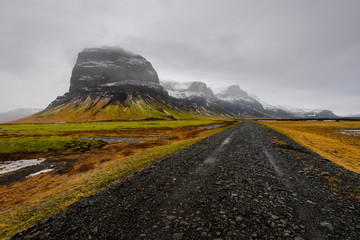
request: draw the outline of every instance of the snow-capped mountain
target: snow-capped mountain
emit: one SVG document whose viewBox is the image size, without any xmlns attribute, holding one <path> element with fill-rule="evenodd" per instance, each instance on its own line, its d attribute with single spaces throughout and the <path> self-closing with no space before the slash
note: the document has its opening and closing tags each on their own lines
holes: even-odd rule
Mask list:
<svg viewBox="0 0 360 240">
<path fill-rule="evenodd" d="M 232 85 L 228 87 L 219 91 L 220 92 L 216 94 L 216 97 L 221 100 L 231 102 L 243 101 L 250 102 L 256 102 L 257 100 L 249 96 L 247 92 L 241 89 L 239 85 Z"/>
<path fill-rule="evenodd" d="M 214 104 L 238 116 L 247 116 L 270 117 L 293 118 L 331 118 L 338 117 L 329 110 L 313 109 L 304 109 L 287 106 L 274 106 L 263 101 L 255 95 L 249 94 L 238 85 L 234 85 L 221 89 L 215 94 L 213 92 L 205 83 L 199 82 L 184 82 L 160 81 L 160 83 L 169 94 L 171 96 L 178 99 L 183 99 L 190 100 L 196 98 L 203 98 L 209 106 L 209 103 Z"/>
<path fill-rule="evenodd" d="M 169 94 L 172 97 L 179 99 L 190 99 L 198 97 L 208 99 L 213 99 L 214 95 L 212 91 L 205 83 L 201 82 L 180 82 L 164 81 L 160 81 L 160 83 Z"/>
<path fill-rule="evenodd" d="M 329 110 L 317 109 L 308 109 L 296 107 L 285 105 L 272 105 L 265 102 L 261 100 L 255 95 L 251 95 L 253 98 L 257 100 L 263 105 L 264 109 L 268 110 L 270 112 L 277 112 L 277 113 L 281 112 L 285 112 L 291 115 L 291 117 L 300 118 L 330 118 L 339 117 L 333 113 L 333 112 Z"/>
</svg>

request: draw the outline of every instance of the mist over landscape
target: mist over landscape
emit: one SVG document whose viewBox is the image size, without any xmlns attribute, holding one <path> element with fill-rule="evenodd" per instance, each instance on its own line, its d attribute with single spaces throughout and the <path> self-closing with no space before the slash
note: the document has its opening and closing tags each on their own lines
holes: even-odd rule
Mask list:
<svg viewBox="0 0 360 240">
<path fill-rule="evenodd" d="M 103 239 L 232 240 L 255 239 L 317 240 L 360 239 L 360 90 L 360 14 L 360 1 L 311 0 L 201 0 L 197 1 L 153 0 L 69 0 L 59 1 L 37 0 L 4 1 L 0 2 L 0 239 Z"/>
<path fill-rule="evenodd" d="M 359 2 L 350 0 L 345 2 L 333 1 L 262 1 L 258 2 L 246 1 L 120 1 L 63 1 L 59 2 L 39 1 L 2 1 L 0 11 L 0 26 L 3 32 L 0 44 L 2 55 L 0 59 L 1 102 L 0 113 L 19 108 L 45 108 L 54 98 L 67 92 L 72 68 L 76 60 L 76 54 L 87 47 L 118 46 L 140 54 L 150 61 L 158 73 L 160 80 L 181 82 L 198 81 L 204 82 L 213 89 L 221 88 L 225 85 L 239 85 L 244 90 L 273 105 L 285 105 L 309 109 L 329 109 L 339 115 L 358 114 L 360 101 L 358 76 L 360 71 L 357 65 L 360 59 L 360 36 L 358 8 Z"/>
</svg>

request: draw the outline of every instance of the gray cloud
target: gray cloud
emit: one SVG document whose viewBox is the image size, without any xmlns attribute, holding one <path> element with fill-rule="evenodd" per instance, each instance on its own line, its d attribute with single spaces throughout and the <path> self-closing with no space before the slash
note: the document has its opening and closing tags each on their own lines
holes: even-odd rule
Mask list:
<svg viewBox="0 0 360 240">
<path fill-rule="evenodd" d="M 331 0 L 305 1 L 266 0 L 262 1 L 209 0 L 199 1 L 149 1 L 143 0 L 109 1 L 60 1 L 32 0 L 12 1 L 8 0 L 1 3 L 0 12 L 0 27 L 2 34 L 0 41 L 0 79 L 1 83 L 0 96 L 0 112 L 19 107 L 44 107 L 58 95 L 68 90 L 70 74 L 78 52 L 87 47 L 109 45 L 118 45 L 143 55 L 153 63 L 161 78 L 182 81 L 196 80 L 203 81 L 214 87 L 222 87 L 227 84 L 238 84 L 244 89 L 271 103 L 313 108 L 329 108 L 339 114 L 352 113 L 360 113 L 360 82 L 358 78 L 360 74 L 360 28 L 359 1 L 352 0 L 340 1 Z"/>
</svg>

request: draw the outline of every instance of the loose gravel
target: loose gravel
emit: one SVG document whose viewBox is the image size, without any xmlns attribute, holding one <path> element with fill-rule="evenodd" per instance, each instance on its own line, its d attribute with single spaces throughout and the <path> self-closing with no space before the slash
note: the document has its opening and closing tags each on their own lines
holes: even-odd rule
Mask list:
<svg viewBox="0 0 360 240">
<path fill-rule="evenodd" d="M 358 201 L 360 181 L 359 175 L 334 164 L 303 147 L 278 132 L 265 128 L 254 122 L 246 121 L 211 137 L 205 139 L 120 183 L 116 184 L 101 192 L 71 205 L 68 209 L 53 216 L 47 220 L 13 236 L 11 239 L 201 239 L 360 239 L 360 205 Z"/>
</svg>

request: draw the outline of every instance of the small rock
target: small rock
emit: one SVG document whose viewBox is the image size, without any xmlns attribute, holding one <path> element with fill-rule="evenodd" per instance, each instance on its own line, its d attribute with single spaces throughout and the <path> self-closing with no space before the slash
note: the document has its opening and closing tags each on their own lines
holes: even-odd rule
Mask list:
<svg viewBox="0 0 360 240">
<path fill-rule="evenodd" d="M 327 227 L 329 230 L 333 231 L 331 230 L 334 230 L 334 228 L 332 224 L 327 222 L 322 222 L 319 224 L 323 227 Z"/>
<path fill-rule="evenodd" d="M 183 226 L 187 226 L 190 224 L 186 221 L 182 220 L 181 222 L 180 220 L 180 225 Z"/>
<path fill-rule="evenodd" d="M 271 214 L 271 218 L 275 220 L 277 220 L 279 217 L 275 215 Z"/>
<path fill-rule="evenodd" d="M 174 240 L 182 240 L 183 238 L 183 233 L 174 233 L 176 234 L 172 234 L 174 235 L 172 236 Z"/>
<path fill-rule="evenodd" d="M 221 215 L 222 220 L 223 219 L 226 219 L 227 218 L 226 215 Z"/>
<path fill-rule="evenodd" d="M 295 236 L 294 239 L 295 240 L 305 240 L 303 238 L 299 236 Z"/>
<path fill-rule="evenodd" d="M 251 179 L 249 178 L 246 180 L 248 184 L 253 185 L 254 183 L 255 182 Z"/>
<path fill-rule="evenodd" d="M 235 218 L 235 222 L 238 223 L 242 222 L 243 220 L 243 218 L 238 216 L 238 217 Z"/>
<path fill-rule="evenodd" d="M 280 221 L 282 226 L 286 226 L 287 224 L 287 222 L 285 220 L 281 219 Z"/>
<path fill-rule="evenodd" d="M 206 232 L 202 232 L 201 235 L 202 238 L 206 238 L 207 237 L 207 233 Z"/>
<path fill-rule="evenodd" d="M 43 234 L 38 237 L 40 240 L 46 239 L 46 236 Z"/>
<path fill-rule="evenodd" d="M 202 229 L 203 228 L 200 227 L 196 228 L 196 231 L 200 232 Z"/>
<path fill-rule="evenodd" d="M 139 237 L 142 238 L 146 238 L 146 234 L 142 233 L 144 234 L 140 234 Z"/>
<path fill-rule="evenodd" d="M 98 231 L 98 226 L 97 226 L 95 227 L 94 227 L 92 231 L 93 233 L 97 233 Z"/>
<path fill-rule="evenodd" d="M 166 215 L 166 219 L 170 221 L 174 220 L 176 217 L 171 215 L 167 216 Z"/>
<path fill-rule="evenodd" d="M 315 205 L 315 203 L 309 200 L 308 200 L 305 202 L 311 204 Z"/>
<path fill-rule="evenodd" d="M 331 174 L 328 172 L 323 172 L 319 175 L 324 176 L 329 176 Z"/>
</svg>

